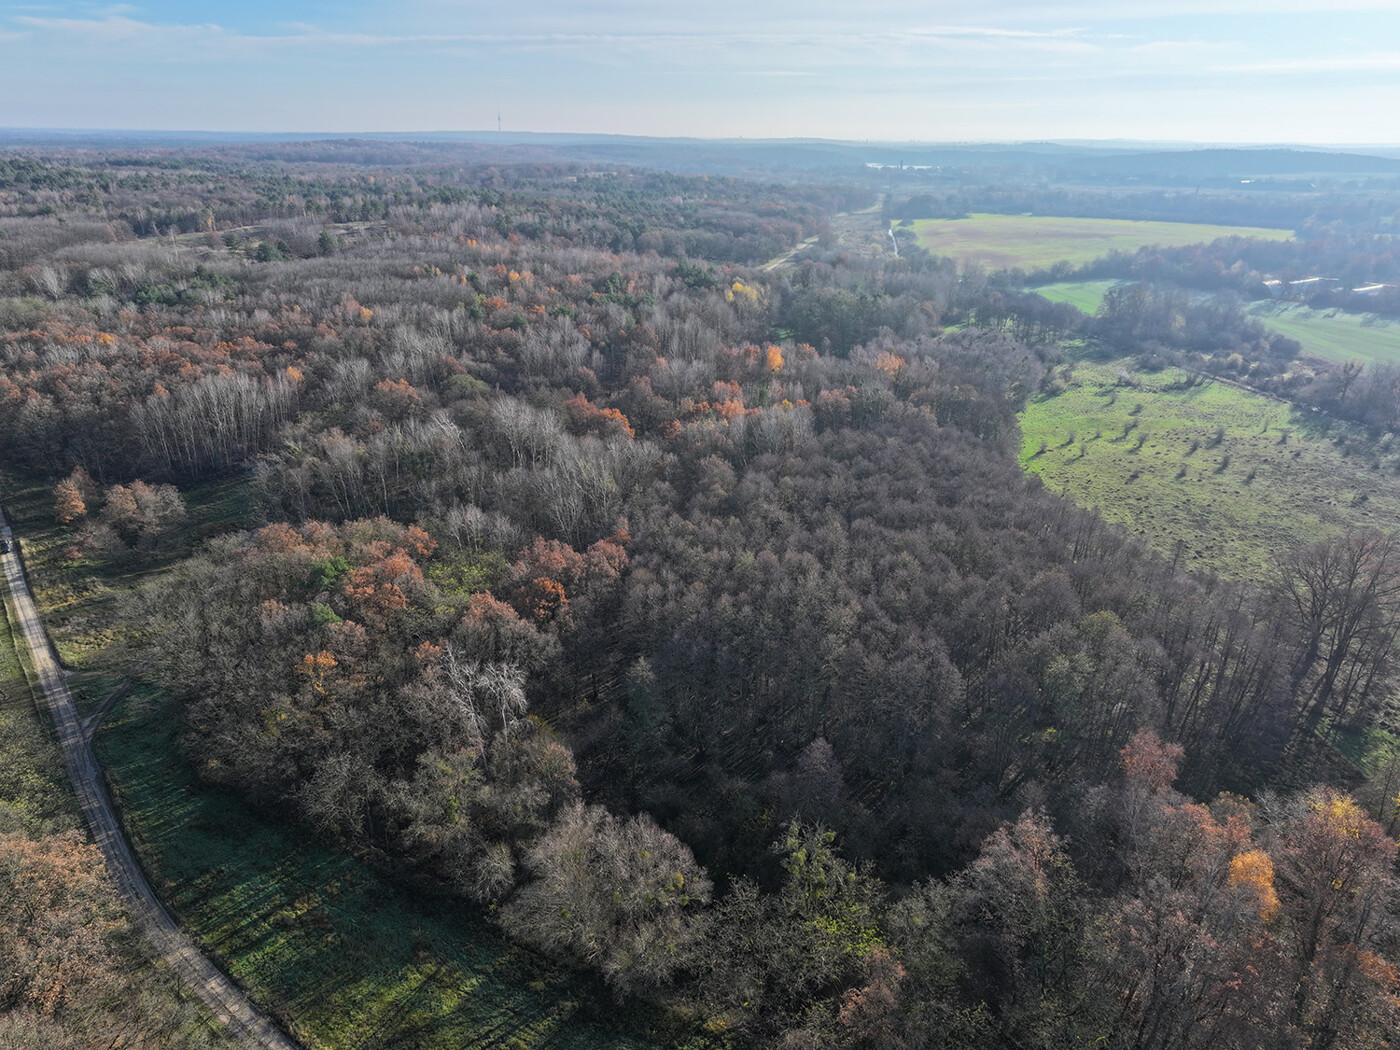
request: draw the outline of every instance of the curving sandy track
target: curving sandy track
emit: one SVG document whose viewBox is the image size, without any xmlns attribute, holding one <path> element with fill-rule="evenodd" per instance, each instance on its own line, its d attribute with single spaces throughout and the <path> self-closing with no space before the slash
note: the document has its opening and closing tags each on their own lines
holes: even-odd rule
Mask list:
<svg viewBox="0 0 1400 1050">
<path fill-rule="evenodd" d="M 17 551 L 0 555 L 15 614 L 23 632 L 39 682 L 49 706 L 74 790 L 93 834 L 132 919 L 146 934 L 155 950 L 220 1022 L 247 1046 L 275 1050 L 298 1050 L 298 1045 L 263 1015 L 229 977 L 212 964 L 186 935 L 155 896 L 120 827 L 92 748 L 92 734 L 103 712 L 99 711 L 85 721 L 79 718 L 66 679 L 53 654 L 21 568 Z M 9 524 L 2 524 L 0 535 L 11 541 Z"/>
</svg>

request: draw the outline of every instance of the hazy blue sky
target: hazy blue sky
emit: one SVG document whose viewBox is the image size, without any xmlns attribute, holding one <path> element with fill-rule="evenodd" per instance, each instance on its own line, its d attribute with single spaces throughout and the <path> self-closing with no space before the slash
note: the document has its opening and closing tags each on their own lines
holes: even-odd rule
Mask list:
<svg viewBox="0 0 1400 1050">
<path fill-rule="evenodd" d="M 305 131 L 404 131 L 494 129 L 499 111 L 505 130 L 946 141 L 1112 137 L 1233 142 L 1393 143 L 1400 139 L 1400 0 L 1086 0 L 1062 4 L 1013 0 L 836 3 L 825 0 L 720 0 L 682 5 L 661 0 L 494 0 L 404 0 L 400 3 L 172 0 L 117 6 L 60 2 L 17 4 L 0 1 L 0 126 L 98 128 Z"/>
</svg>

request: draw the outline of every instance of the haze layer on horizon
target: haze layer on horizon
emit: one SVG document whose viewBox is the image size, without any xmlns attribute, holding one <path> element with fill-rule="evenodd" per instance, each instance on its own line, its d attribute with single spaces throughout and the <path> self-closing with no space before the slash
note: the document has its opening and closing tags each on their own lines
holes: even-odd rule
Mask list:
<svg viewBox="0 0 1400 1050">
<path fill-rule="evenodd" d="M 642 135 L 910 140 L 1136 139 L 1247 143 L 1383 143 L 1397 139 L 1390 116 L 1400 105 L 1400 6 L 1393 0 L 1140 0 L 1129 8 L 1102 0 L 1049 5 L 1023 0 L 941 3 L 879 0 L 860 6 L 823 0 L 717 1 L 701 8 L 637 0 L 487 4 L 471 0 L 408 0 L 395 4 L 181 0 L 110 6 L 59 1 L 0 5 L 0 127 L 342 132 L 495 129 Z"/>
</svg>

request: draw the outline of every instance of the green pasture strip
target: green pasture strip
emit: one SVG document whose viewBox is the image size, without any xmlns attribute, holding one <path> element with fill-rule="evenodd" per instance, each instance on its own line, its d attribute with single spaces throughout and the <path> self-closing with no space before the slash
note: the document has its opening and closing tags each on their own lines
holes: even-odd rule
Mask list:
<svg viewBox="0 0 1400 1050">
<path fill-rule="evenodd" d="M 1103 364 L 1078 362 L 1059 374 L 1062 391 L 1033 398 L 1022 416 L 1022 465 L 1055 490 L 1123 525 L 1165 555 L 1178 555 L 1191 568 L 1250 578 L 1268 572 L 1279 552 L 1350 525 L 1390 527 L 1400 518 L 1400 447 L 1387 439 L 1371 443 L 1362 430 L 1216 380 L 1185 388 L 1186 373 L 1173 369 L 1145 375 L 1129 375 L 1126 361 Z"/>
<path fill-rule="evenodd" d="M 1369 314 L 1349 313 L 1338 309 L 1316 310 L 1302 304 L 1276 301 L 1263 301 L 1250 304 L 1246 311 L 1271 328 L 1301 343 L 1304 352 L 1331 362 L 1340 363 L 1355 359 L 1368 364 L 1400 364 L 1400 322 Z"/>
<path fill-rule="evenodd" d="M 1147 245 L 1174 247 L 1207 242 L 1223 237 L 1252 237 L 1271 240 L 1292 239 L 1292 230 L 1149 221 L 976 213 L 962 219 L 919 219 L 912 223 L 920 245 L 936 255 L 951 256 L 964 265 L 975 263 L 990 269 L 1017 267 L 1028 270 L 1042 268 L 1063 260 L 1075 266 L 1101 257 L 1112 251 L 1133 251 Z"/>
<path fill-rule="evenodd" d="M 1105 296 L 1110 289 L 1125 282 L 1115 279 L 1108 280 L 1059 282 L 1033 287 L 1029 289 L 1049 300 L 1069 304 L 1089 315 L 1096 314 Z"/>
<path fill-rule="evenodd" d="M 642 1036 L 620 1034 L 618 1024 L 653 1033 L 660 1045 L 682 1045 L 684 1033 L 667 1030 L 664 1018 L 618 1007 L 606 989 L 585 975 L 560 970 L 505 940 L 476 910 L 451 899 L 427 896 L 395 884 L 359 861 L 321 846 L 305 831 L 281 824 L 200 783 L 181 756 L 174 704 L 159 696 L 139 691 L 117 708 L 99 733 L 98 749 L 123 815 L 159 896 L 214 957 L 309 1048 L 495 1048 L 581 1050 L 652 1047 Z"/>
<path fill-rule="evenodd" d="M 65 772 L 59 749 L 45 729 L 27 679 L 21 657 L 22 638 L 10 615 L 9 597 L 0 606 L 0 833 L 20 831 L 36 836 L 78 827 L 76 805 Z"/>
</svg>

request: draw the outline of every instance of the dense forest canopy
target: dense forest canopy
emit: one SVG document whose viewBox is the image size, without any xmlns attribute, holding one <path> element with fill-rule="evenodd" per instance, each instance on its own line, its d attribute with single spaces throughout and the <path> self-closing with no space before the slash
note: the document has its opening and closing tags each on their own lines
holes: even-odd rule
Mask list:
<svg viewBox="0 0 1400 1050">
<path fill-rule="evenodd" d="M 1381 280 L 1394 270 L 1386 233 L 1343 229 L 1283 245 L 1238 240 L 1106 260 L 1084 274 L 1130 277 L 1093 319 L 1024 291 L 1018 275 L 968 272 L 903 243 L 897 256 L 844 251 L 831 221 L 879 202 L 869 190 L 540 163 L 442 165 L 415 152 L 361 167 L 352 152 L 224 149 L 0 156 L 0 444 L 6 469 L 49 483 L 76 562 L 170 565 L 125 604 L 112 658 L 180 700 L 187 756 L 207 779 L 418 880 L 481 903 L 520 941 L 603 973 L 616 994 L 657 1002 L 693 1022 L 696 1046 L 1382 1046 L 1400 1015 L 1394 934 L 1394 766 L 1360 770 L 1337 743 L 1388 726 L 1396 680 L 1400 547 L 1378 531 L 1331 536 L 1280 556 L 1268 579 L 1192 577 L 1021 474 L 1016 412 L 1053 377 L 1066 345 L 1234 374 L 1298 397 L 1297 345 L 1266 332 L 1231 300 L 1195 296 L 1333 262 Z M 239 479 L 256 501 L 260 527 L 207 534 L 181 549 L 186 494 L 212 478 Z M 1318 365 L 1308 382 L 1381 429 L 1396 419 L 1391 373 L 1345 378 Z M 1316 225 L 1332 204 L 1270 203 Z M 759 266 L 810 241 L 781 267 Z"/>
</svg>

